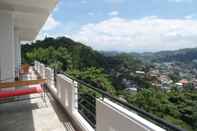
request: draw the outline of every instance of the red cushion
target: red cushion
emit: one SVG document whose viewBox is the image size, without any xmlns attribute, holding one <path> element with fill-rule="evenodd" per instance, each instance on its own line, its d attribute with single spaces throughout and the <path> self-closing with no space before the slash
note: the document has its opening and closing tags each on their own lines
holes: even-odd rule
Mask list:
<svg viewBox="0 0 197 131">
<path fill-rule="evenodd" d="M 37 87 L 33 87 L 24 89 L 19 89 L 11 91 L 0 91 L 0 98 L 4 98 L 16 96 L 28 95 L 29 94 L 39 93 L 43 92 L 43 88 L 42 90 L 41 86 L 35 86 Z"/>
</svg>

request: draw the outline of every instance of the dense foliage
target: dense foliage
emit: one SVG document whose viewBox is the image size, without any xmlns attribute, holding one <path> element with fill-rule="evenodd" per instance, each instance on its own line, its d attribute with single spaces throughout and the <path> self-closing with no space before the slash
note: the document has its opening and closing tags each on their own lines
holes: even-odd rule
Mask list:
<svg viewBox="0 0 197 131">
<path fill-rule="evenodd" d="M 77 70 L 71 70 L 67 71 L 68 74 L 72 76 L 75 76 L 76 78 L 84 81 L 91 84 L 92 85 L 96 87 L 101 87 L 99 88 L 105 91 L 107 91 L 111 94 L 115 95 L 115 90 L 113 86 L 111 81 L 112 81 L 110 77 L 108 76 L 110 75 L 105 74 L 103 69 L 96 68 L 94 67 L 89 67 L 91 68 L 86 68 L 86 69 L 81 71 Z"/>
<path fill-rule="evenodd" d="M 178 91 L 174 90 L 170 92 L 164 92 L 159 90 L 151 89 L 145 89 L 136 94 L 129 94 L 125 97 L 128 101 L 128 102 L 133 104 L 164 119 L 189 130 L 196 130 L 197 128 L 197 119 L 196 115 L 197 111 L 197 90 L 195 93 L 191 91 Z"/>
<path fill-rule="evenodd" d="M 56 64 L 61 67 L 63 64 L 62 68 L 64 69 L 71 68 L 78 69 L 82 69 L 88 67 L 92 67 L 107 68 L 106 64 L 105 59 L 101 54 L 96 51 L 92 50 L 91 48 L 67 38 L 63 37 L 60 37 L 56 39 L 50 38 L 46 38 L 45 40 L 41 41 L 35 41 L 37 42 L 30 44 L 32 45 L 24 45 L 22 46 L 22 50 L 23 62 L 26 62 L 31 63 L 36 59 L 48 65 L 52 64 Z"/>
<path fill-rule="evenodd" d="M 96 87 L 106 91 L 113 95 L 118 97 L 122 97 L 130 103 L 137 106 L 162 118 L 181 127 L 185 128 L 192 131 L 197 131 L 197 92 L 192 90 L 184 90 L 180 91 L 175 89 L 170 92 L 166 92 L 159 89 L 156 89 L 144 80 L 137 77 L 132 77 L 129 75 L 137 70 L 142 70 L 146 71 L 146 67 L 140 61 L 128 54 L 123 53 L 110 55 L 104 55 L 80 43 L 64 37 L 60 37 L 55 39 L 51 38 L 47 38 L 42 41 L 37 41 L 29 45 L 22 45 L 22 57 L 23 63 L 31 63 L 35 60 L 40 61 L 57 70 L 62 70 L 75 77 L 82 80 L 87 82 Z M 121 80 L 119 80 L 123 78 L 131 79 L 140 85 L 141 89 L 137 93 L 133 93 L 125 92 L 121 84 Z M 97 95 L 91 91 L 84 87 L 82 87 L 80 91 L 86 93 L 85 97 L 91 101 L 91 97 L 86 94 L 91 94 Z"/>
</svg>

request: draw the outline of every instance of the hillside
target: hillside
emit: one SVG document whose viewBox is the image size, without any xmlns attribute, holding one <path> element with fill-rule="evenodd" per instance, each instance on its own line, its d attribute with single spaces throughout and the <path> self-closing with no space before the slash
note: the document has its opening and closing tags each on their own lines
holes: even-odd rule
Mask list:
<svg viewBox="0 0 197 131">
<path fill-rule="evenodd" d="M 33 43 L 30 45 L 27 44 L 22 46 L 22 54 L 23 62 L 32 63 L 35 59 L 40 61 L 48 65 L 52 64 L 53 63 L 62 63 L 63 65 L 63 69 L 67 69 L 68 67 L 69 66 L 76 69 L 81 69 L 94 66 L 94 67 L 98 67 L 107 68 L 107 64 L 105 61 L 105 57 L 98 52 L 89 47 L 65 37 L 60 37 L 56 39 L 52 38 L 46 38 L 45 40 L 41 41 L 37 41 Z M 69 58 L 64 58 L 64 57 L 68 57 Z"/>
<path fill-rule="evenodd" d="M 188 63 L 193 61 L 196 60 L 197 60 L 197 48 L 189 48 L 187 49 L 183 49 L 172 51 L 162 51 L 154 53 L 146 53 L 138 54 L 138 58 L 140 58 L 142 60 L 147 60 L 155 62 L 170 62 L 175 61 L 180 62 L 184 62 Z"/>
<path fill-rule="evenodd" d="M 71 69 L 69 68 L 81 70 L 85 69 L 89 67 L 103 68 L 106 72 L 110 73 L 112 69 L 118 69 L 122 67 L 129 68 L 133 69 L 135 72 L 135 69 L 141 67 L 141 62 L 133 57 L 125 53 L 109 53 L 107 56 L 105 53 L 96 51 L 89 47 L 79 42 L 74 41 L 69 38 L 64 37 L 60 37 L 55 39 L 53 38 L 46 38 L 45 40 L 41 41 L 37 41 L 31 44 L 22 45 L 22 59 L 23 63 L 31 63 L 35 60 L 38 60 L 48 65 L 55 66 L 64 70 Z"/>
<path fill-rule="evenodd" d="M 57 70 L 61 70 L 65 71 L 70 74 L 81 78 L 79 79 L 85 78 L 87 78 L 83 80 L 89 81 L 89 76 L 94 76 L 96 71 L 97 72 L 101 72 L 103 73 L 99 76 L 103 76 L 107 75 L 109 80 L 108 81 L 112 82 L 114 88 L 116 89 L 125 88 L 121 83 L 122 78 L 118 78 L 119 81 L 117 81 L 117 78 L 114 78 L 114 73 L 120 73 L 124 75 L 141 68 L 142 66 L 141 62 L 135 59 L 131 56 L 125 53 L 115 54 L 111 53 L 113 54 L 113 56 L 109 55 L 105 55 L 101 52 L 99 52 L 79 42 L 77 42 L 65 37 L 60 37 L 55 39 L 53 38 L 47 38 L 42 41 L 37 41 L 31 44 L 22 45 L 22 59 L 23 63 L 33 63 L 35 59 L 36 60 L 40 61 L 49 66 Z M 88 70 L 90 71 L 88 75 L 88 78 L 85 77 L 80 75 L 87 71 Z M 99 69 L 99 71 L 96 70 Z"/>
</svg>

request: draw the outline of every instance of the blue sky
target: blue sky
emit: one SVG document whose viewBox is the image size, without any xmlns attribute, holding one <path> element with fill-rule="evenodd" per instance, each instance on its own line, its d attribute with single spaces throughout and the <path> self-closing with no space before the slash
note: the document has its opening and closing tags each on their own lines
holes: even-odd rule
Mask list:
<svg viewBox="0 0 197 131">
<path fill-rule="evenodd" d="M 143 52 L 148 51 L 171 50 L 183 48 L 197 47 L 197 0 L 59 0 L 59 3 L 50 16 L 41 31 L 37 39 L 41 39 L 47 36 L 57 37 L 58 36 L 68 36 L 75 40 L 80 41 L 89 46 L 97 50 L 114 51 L 124 51 L 128 52 L 132 51 Z"/>
</svg>

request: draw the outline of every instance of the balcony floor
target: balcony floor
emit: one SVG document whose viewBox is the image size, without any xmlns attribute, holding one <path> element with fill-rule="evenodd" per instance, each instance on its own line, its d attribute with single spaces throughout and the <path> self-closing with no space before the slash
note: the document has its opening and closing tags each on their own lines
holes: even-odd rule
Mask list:
<svg viewBox="0 0 197 131">
<path fill-rule="evenodd" d="M 47 98 L 45 104 L 42 98 L 38 98 L 29 100 L 13 102 L 9 103 L 0 104 L 0 131 L 75 131 L 68 117 L 63 110 L 51 96 L 48 92 Z M 41 96 L 37 94 L 35 95 L 27 96 L 29 97 L 39 97 Z"/>
</svg>

